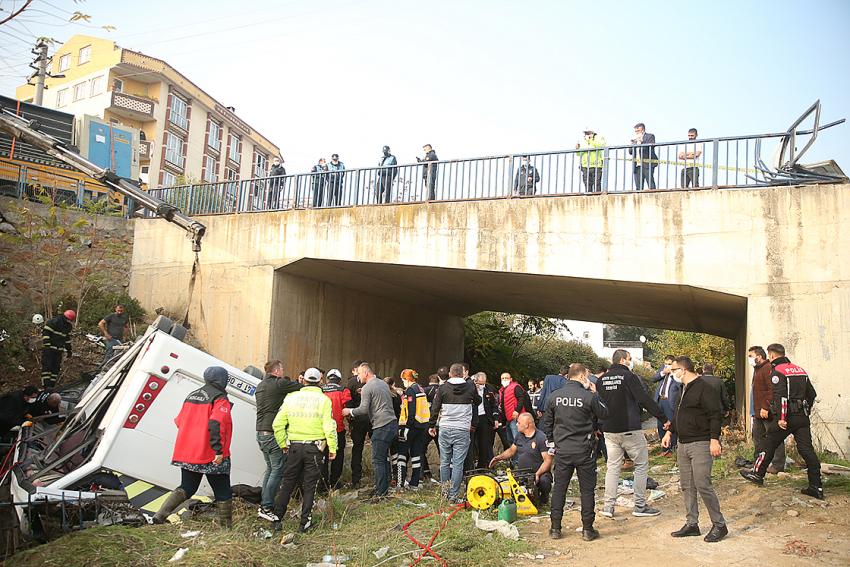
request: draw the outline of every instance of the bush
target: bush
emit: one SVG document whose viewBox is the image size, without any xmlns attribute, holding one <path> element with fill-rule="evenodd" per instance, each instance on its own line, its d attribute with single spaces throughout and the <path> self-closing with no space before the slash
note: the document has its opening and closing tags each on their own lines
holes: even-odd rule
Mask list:
<svg viewBox="0 0 850 567">
<path fill-rule="evenodd" d="M 115 305 L 121 304 L 125 307 L 125 311 L 129 318 L 130 324 L 143 322 L 146 312 L 138 301 L 125 292 L 105 292 L 98 290 L 92 290 L 87 296 L 78 317 L 76 328 L 77 332 L 100 334 L 97 323 L 106 316 L 114 311 Z M 77 298 L 67 297 L 61 300 L 61 309 L 77 309 Z"/>
</svg>

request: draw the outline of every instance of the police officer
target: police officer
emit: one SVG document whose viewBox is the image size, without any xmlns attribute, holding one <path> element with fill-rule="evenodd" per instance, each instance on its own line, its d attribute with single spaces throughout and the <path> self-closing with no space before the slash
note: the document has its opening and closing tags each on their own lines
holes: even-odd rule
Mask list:
<svg viewBox="0 0 850 567">
<path fill-rule="evenodd" d="M 757 456 L 753 469 L 740 471 L 742 476 L 755 484 L 762 485 L 769 465 L 773 459 L 777 447 L 784 442 L 788 435 L 793 435 L 799 453 L 803 458 L 806 464 L 809 486 L 801 490 L 801 493 L 822 500 L 824 499 L 820 470 L 820 462 L 813 447 L 809 415 L 816 397 L 816 392 L 805 370 L 791 362 L 785 355 L 785 347 L 780 344 L 772 344 L 767 347 L 768 358 L 773 366 L 771 381 L 773 388 L 773 398 L 770 403 L 769 422 L 767 426 L 767 438 L 765 451 Z"/>
<path fill-rule="evenodd" d="M 600 536 L 593 524 L 595 518 L 594 507 L 594 491 L 597 479 L 596 464 L 593 454 L 596 443 L 595 429 L 598 420 L 606 418 L 609 410 L 596 394 L 590 390 L 591 384 L 587 377 L 588 371 L 582 364 L 574 364 L 569 368 L 567 385 L 552 393 L 546 402 L 542 424 L 542 428 L 550 445 L 554 442 L 555 456 L 555 481 L 552 493 L 550 538 L 557 539 L 561 538 L 561 525 L 567 488 L 575 470 L 578 477 L 581 499 L 582 539 L 589 542 Z"/>
</svg>

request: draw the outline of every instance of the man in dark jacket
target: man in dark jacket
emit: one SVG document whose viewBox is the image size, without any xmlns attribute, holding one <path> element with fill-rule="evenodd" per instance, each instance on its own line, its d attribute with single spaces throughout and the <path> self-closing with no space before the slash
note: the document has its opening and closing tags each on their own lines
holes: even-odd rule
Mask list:
<svg viewBox="0 0 850 567">
<path fill-rule="evenodd" d="M 76 312 L 69 309 L 46 322 L 42 331 L 42 387 L 52 389 L 57 383 L 61 367 L 63 350 L 69 358 L 72 353 L 70 334 L 73 327 L 72 323 L 76 320 Z"/>
<path fill-rule="evenodd" d="M 362 457 L 367 435 L 371 435 L 371 426 L 368 414 L 349 418 L 349 431 L 352 443 L 351 456 L 351 483 L 353 488 L 359 488 L 362 477 Z M 359 366 L 364 361 L 358 360 L 353 363 L 350 379 L 347 386 L 352 397 L 346 406 L 350 408 L 359 407 L 361 400 L 361 393 L 363 386 L 359 380 L 358 375 Z"/>
<path fill-rule="evenodd" d="M 672 375 L 670 369 L 674 360 L 674 355 L 667 355 L 664 359 L 664 365 L 657 371 L 653 377 L 653 383 L 660 383 L 654 395 L 653 399 L 664 412 L 666 419 L 657 419 L 657 429 L 659 440 L 665 436 L 664 423 L 669 421 L 672 417 L 674 412 L 673 400 L 678 399 L 678 395 L 680 391 L 680 385 Z M 675 450 L 677 443 L 677 436 L 673 434 L 669 448 L 662 453 L 662 456 L 671 456 Z"/>
<path fill-rule="evenodd" d="M 314 208 L 324 206 L 324 193 L 327 182 L 327 177 L 328 167 L 324 158 L 320 158 L 317 164 L 313 166 L 311 170 L 312 176 L 312 191 L 313 189 L 312 205 Z"/>
<path fill-rule="evenodd" d="M 436 200 L 436 193 L 437 163 L 427 163 L 430 162 L 438 162 L 438 157 L 430 144 L 427 144 L 422 147 L 425 155 L 424 159 L 417 157 L 417 162 L 426 163 L 426 164 L 423 168 L 423 180 L 428 189 L 428 200 Z"/>
<path fill-rule="evenodd" d="M 391 201 L 392 187 L 394 181 L 398 173 L 397 161 L 395 156 L 390 153 L 390 147 L 385 145 L 383 148 L 383 155 L 378 165 L 382 168 L 378 171 L 376 191 L 376 201 L 379 203 L 388 203 Z"/>
<path fill-rule="evenodd" d="M 540 176 L 538 171 L 534 166 L 530 164 L 530 158 L 527 154 L 521 157 L 521 164 L 515 176 L 514 193 L 521 196 L 530 195 L 534 195 L 536 191 L 536 185 L 540 180 Z"/>
<path fill-rule="evenodd" d="M 440 450 L 440 463 L 441 481 L 444 485 L 451 482 L 446 495 L 449 500 L 459 502 L 464 500 L 460 494 L 461 485 L 463 477 L 463 466 L 470 444 L 470 432 L 473 425 L 473 416 L 481 400 L 474 385 L 463 378 L 464 369 L 462 364 L 456 363 L 450 367 L 450 378 L 438 390 L 431 408 L 431 435 L 436 436 L 435 429 L 439 420 L 440 434 L 438 443 Z"/>
<path fill-rule="evenodd" d="M 682 391 L 670 428 L 662 440 L 662 446 L 669 448 L 673 433 L 677 433 L 679 440 L 677 459 L 680 471 L 680 484 L 686 508 L 686 524 L 680 529 L 670 534 L 674 537 L 699 536 L 697 492 L 701 496 L 710 516 L 713 526 L 703 540 L 707 542 L 718 542 L 728 534 L 725 520 L 721 512 L 718 498 L 711 483 L 711 472 L 713 459 L 721 455 L 720 435 L 721 421 L 720 409 L 715 388 L 695 373 L 693 362 L 687 357 L 681 356 L 676 358 L 671 366 L 671 372 L 682 384 Z"/>
<path fill-rule="evenodd" d="M 255 393 L 256 409 L 256 438 L 267 465 L 261 481 L 262 494 L 258 517 L 273 522 L 281 520 L 273 513 L 274 499 L 280 485 L 287 456 L 276 442 L 272 425 L 280 407 L 288 394 L 301 389 L 300 385 L 283 377 L 283 364 L 279 359 L 266 362 L 264 379 L 257 385 Z"/>
<path fill-rule="evenodd" d="M 477 459 L 477 468 L 484 468 L 488 467 L 493 457 L 493 448 L 495 425 L 498 419 L 498 395 L 494 387 L 487 383 L 487 375 L 483 372 L 478 372 L 473 377 L 477 392 L 481 400 L 474 412 L 473 420 L 474 428 L 472 434 L 472 444 L 465 465 L 466 470 L 474 469 Z"/>
<path fill-rule="evenodd" d="M 428 446 L 433 442 L 439 451 L 438 439 L 438 430 L 435 430 L 436 436 L 432 436 L 430 432 L 426 432 L 422 455 L 423 478 L 430 480 L 435 483 L 439 482 L 432 478 L 430 467 L 427 457 Z M 435 373 L 428 377 L 428 385 L 424 387 L 426 394 L 426 398 L 430 407 L 433 403 L 434 398 L 440 385 L 440 375 Z"/>
<path fill-rule="evenodd" d="M 329 172 L 328 176 L 329 202 L 329 206 L 339 206 L 341 203 L 343 189 L 344 185 L 345 169 L 344 163 L 339 160 L 338 154 L 334 153 L 328 167 Z"/>
<path fill-rule="evenodd" d="M 602 423 L 608 458 L 605 485 L 605 502 L 601 514 L 608 517 L 613 517 L 621 468 L 626 453 L 634 460 L 634 493 L 635 499 L 633 515 L 640 517 L 660 515 L 660 511 L 648 505 L 645 496 L 648 471 L 648 449 L 641 422 L 641 406 L 659 419 L 666 420 L 666 416 L 661 409 L 649 396 L 640 378 L 630 371 L 633 365 L 631 355 L 627 350 L 619 349 L 613 353 L 611 368 L 597 382 L 596 386 L 598 394 L 609 410 L 608 416 Z M 669 421 L 665 421 L 665 427 L 669 425 Z"/>
<path fill-rule="evenodd" d="M 721 408 L 721 415 L 725 418 L 729 413 L 731 409 L 731 405 L 727 391 L 725 387 L 724 381 L 720 378 L 714 375 L 715 365 L 710 363 L 705 363 L 703 366 L 702 376 L 705 381 L 710 384 L 717 393 L 718 397 L 718 402 Z"/>
<path fill-rule="evenodd" d="M 763 348 L 759 346 L 752 346 L 748 351 L 748 362 L 754 369 L 753 373 L 751 407 L 751 414 L 753 418 L 752 427 L 752 435 L 755 449 L 753 461 L 755 461 L 761 453 L 766 451 L 767 439 L 767 429 L 770 422 L 770 405 L 773 395 L 773 387 L 771 381 L 771 375 L 774 369 Z M 785 470 L 786 455 L 784 442 L 777 446 L 774 457 L 767 469 L 767 473 L 774 474 Z"/>
<path fill-rule="evenodd" d="M 820 462 L 812 444 L 811 427 L 809 415 L 816 399 L 816 392 L 805 370 L 788 359 L 783 345 L 776 343 L 767 346 L 767 354 L 773 366 L 771 377 L 773 390 L 769 413 L 771 421 L 767 428 L 767 441 L 765 451 L 757 457 L 752 471 L 741 471 L 742 476 L 755 484 L 762 485 L 768 465 L 773 458 L 777 447 L 782 444 L 789 435 L 793 435 L 798 452 L 805 461 L 809 485 L 800 493 L 822 500 L 824 499 L 820 469 Z"/>
<path fill-rule="evenodd" d="M 559 374 L 545 376 L 542 387 L 539 394 L 538 403 L 538 417 L 542 417 L 548 397 L 554 392 L 558 390 L 567 384 L 567 376 L 570 368 L 565 366 L 560 368 Z"/>
<path fill-rule="evenodd" d="M 29 385 L 22 390 L 13 391 L 0 396 L 0 436 L 6 435 L 12 428 L 21 424 L 25 419 L 26 415 L 30 413 L 38 397 L 38 390 L 35 386 Z"/>
<path fill-rule="evenodd" d="M 654 134 L 646 133 L 644 123 L 639 123 L 634 126 L 635 136 L 631 141 L 632 145 L 639 145 L 640 147 L 629 149 L 629 154 L 634 156 L 633 174 L 636 190 L 641 191 L 647 183 L 650 189 L 656 189 L 654 175 L 654 171 L 657 166 L 658 158 L 654 148 L 655 138 Z"/>
<path fill-rule="evenodd" d="M 550 538 L 557 539 L 561 537 L 562 520 L 567 488 L 574 472 L 577 473 L 581 498 L 582 538 L 586 541 L 595 540 L 599 535 L 593 526 L 595 518 L 594 507 L 594 492 L 597 478 L 596 463 L 593 454 L 596 443 L 595 430 L 599 421 L 608 417 L 608 409 L 600 397 L 591 391 L 586 368 L 580 364 L 572 364 L 569 370 L 567 385 L 551 394 L 547 400 L 542 423 L 542 427 L 548 442 L 553 444 L 555 449 L 555 485 L 552 493 Z"/>
<path fill-rule="evenodd" d="M 286 172 L 282 158 L 276 157 L 272 159 L 272 166 L 269 172 L 269 176 L 271 177 L 269 191 L 268 195 L 267 210 L 273 210 L 281 207 L 280 199 L 284 181 L 283 177 L 286 176 Z"/>
</svg>

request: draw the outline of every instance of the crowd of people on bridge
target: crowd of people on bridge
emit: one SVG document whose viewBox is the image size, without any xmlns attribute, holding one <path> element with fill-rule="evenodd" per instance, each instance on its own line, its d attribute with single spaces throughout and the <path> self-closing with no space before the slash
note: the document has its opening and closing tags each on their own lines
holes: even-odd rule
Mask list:
<svg viewBox="0 0 850 567">
<path fill-rule="evenodd" d="M 310 170 L 312 175 L 308 190 L 311 195 L 295 195 L 295 201 L 299 203 L 306 199 L 312 207 L 332 207 L 341 205 L 345 178 L 345 165 L 334 152 L 329 162 L 322 156 Z M 583 136 L 575 145 L 581 181 L 588 193 L 601 193 L 606 163 L 605 153 L 606 139 L 588 125 L 583 131 Z M 634 137 L 630 140 L 629 159 L 631 163 L 635 190 L 656 189 L 656 170 L 660 162 L 655 149 L 656 139 L 654 134 L 647 133 L 644 123 L 634 125 Z M 681 166 L 681 188 L 700 187 L 700 160 L 704 153 L 704 142 L 697 142 L 698 130 L 691 127 L 687 133 L 688 142 L 676 153 L 677 165 Z M 389 146 L 383 146 L 374 181 L 375 203 L 390 203 L 393 199 L 393 185 L 399 173 L 398 159 L 391 153 Z M 512 193 L 517 196 L 534 196 L 541 181 L 540 166 L 535 164 L 536 157 L 524 153 L 513 176 Z M 415 158 L 422 166 L 423 191 L 427 190 L 427 200 L 435 200 L 439 166 L 437 154 L 430 144 L 424 144 L 423 155 Z M 286 170 L 281 157 L 275 157 L 268 172 L 271 182 L 266 194 L 265 207 L 271 209 L 279 207 L 285 183 Z"/>
<path fill-rule="evenodd" d="M 614 351 L 611 366 L 595 372 L 576 362 L 526 389 L 508 372 L 501 373 L 497 388 L 484 372 L 472 373 L 463 361 L 443 367 L 426 377 L 409 368 L 381 379 L 368 361 L 354 361 L 347 376 L 337 369 L 309 368 L 291 380 L 280 360 L 269 361 L 255 394 L 257 407 L 256 440 L 266 460 L 258 516 L 279 526 L 295 493 L 301 493 L 300 531 L 311 530 L 315 492 L 360 487 L 363 482 L 363 451 L 370 437 L 373 483 L 367 502 L 378 502 L 400 491 L 419 491 L 426 482 L 438 483 L 447 502 L 462 506 L 466 497 L 463 482 L 468 471 L 507 464 L 532 475 L 538 507 L 550 505 L 550 537 L 561 538 L 567 488 L 573 475 L 577 476 L 581 502 L 582 538 L 588 542 L 600 536 L 595 527 L 597 462 L 602 457 L 607 463 L 600 515 L 612 518 L 618 514 L 618 489 L 626 460 L 634 468 L 632 516 L 653 517 L 661 514 L 647 495 L 649 448 L 640 417 L 643 409 L 657 419 L 663 455 L 677 458 L 687 521 L 672 537 L 700 536 L 698 496 L 702 499 L 712 523 L 704 541 L 719 542 L 729 533 L 711 478 L 712 460 L 722 455 L 721 424 L 730 407 L 721 380 L 713 375 L 713 364 L 696 365 L 688 356 L 668 356 L 653 380 L 658 386 L 653 396 L 646 382 L 633 372 L 632 355 L 626 350 Z M 753 403 L 760 426 L 753 430 L 756 452 L 752 465 L 741 471 L 743 478 L 760 485 L 788 435 L 793 435 L 807 466 L 809 485 L 801 493 L 823 500 L 818 457 L 812 448 L 809 415 L 816 393 L 804 369 L 789 360 L 781 343 L 750 348 L 750 363 L 754 368 Z M 171 494 L 154 519 L 159 523 L 196 490 L 203 474 L 208 478 L 221 505 L 223 525 L 230 525 L 229 469 L 232 428 L 226 402 L 226 371 L 212 366 L 205 375 L 207 386 L 189 395 L 177 420 L 179 432 L 173 460 L 183 471 L 183 484 Z M 432 472 L 427 449 L 433 441 L 439 450 L 439 469 Z M 350 438 L 350 479 L 343 483 L 346 447 Z M 494 452 L 497 437 L 503 450 Z"/>
</svg>

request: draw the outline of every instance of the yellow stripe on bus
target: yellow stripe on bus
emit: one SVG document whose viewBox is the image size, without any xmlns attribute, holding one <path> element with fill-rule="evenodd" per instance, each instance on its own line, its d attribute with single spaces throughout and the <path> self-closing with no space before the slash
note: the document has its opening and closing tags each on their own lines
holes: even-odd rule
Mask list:
<svg viewBox="0 0 850 567">
<path fill-rule="evenodd" d="M 127 493 L 128 499 L 132 500 L 144 492 L 154 487 L 155 486 L 151 484 L 140 480 L 138 480 L 125 487 L 125 492 Z"/>
</svg>

